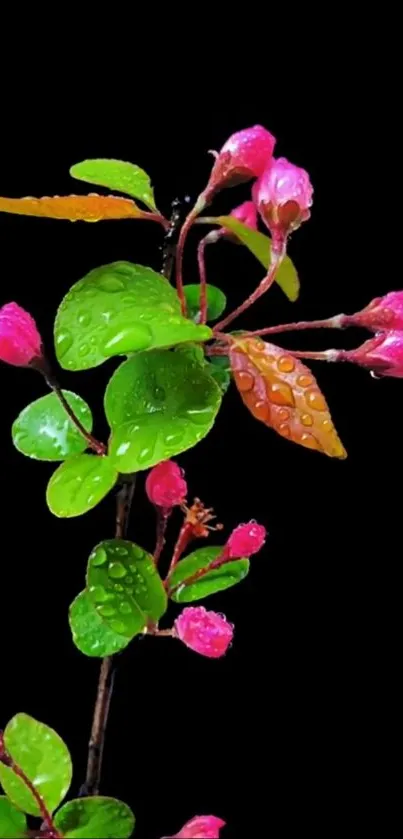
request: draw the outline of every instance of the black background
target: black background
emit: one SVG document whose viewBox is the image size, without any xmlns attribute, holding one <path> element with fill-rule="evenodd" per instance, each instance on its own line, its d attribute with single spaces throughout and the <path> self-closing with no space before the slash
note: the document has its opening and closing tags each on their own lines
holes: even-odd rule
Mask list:
<svg viewBox="0 0 403 839">
<path fill-rule="evenodd" d="M 227 532 L 239 522 L 255 518 L 270 530 L 265 550 L 254 559 L 251 574 L 243 584 L 211 599 L 208 606 L 226 614 L 236 627 L 234 645 L 223 661 L 209 661 L 166 639 L 136 641 L 121 658 L 108 728 L 102 791 L 130 803 L 138 818 L 138 839 L 154 839 L 174 832 L 195 813 L 213 813 L 227 820 L 226 836 L 289 835 L 301 825 L 319 837 L 338 824 L 356 825 L 376 804 L 362 778 L 379 772 L 374 755 L 384 736 L 394 691 L 393 632 L 389 599 L 396 585 L 401 503 L 390 480 L 403 466 L 401 435 L 402 384 L 397 380 L 376 381 L 354 367 L 316 364 L 314 370 L 350 457 L 341 463 L 288 443 L 249 416 L 234 389 L 227 394 L 216 426 L 206 440 L 177 459 L 186 471 L 190 492 L 214 507 Z M 69 165 L 87 157 L 114 157 L 138 163 L 152 175 L 158 204 L 168 213 L 171 198 L 188 194 L 194 199 L 207 180 L 211 160 L 206 150 L 220 147 L 232 132 L 262 122 L 278 139 L 277 152 L 309 170 L 315 190 L 312 219 L 293 236 L 289 251 L 299 270 L 302 288 L 299 301 L 291 305 L 276 288 L 238 323 L 252 329 L 288 320 L 323 317 L 359 309 L 373 297 L 402 286 L 387 255 L 390 228 L 380 172 L 369 176 L 380 146 L 373 119 L 381 104 L 369 96 L 369 83 L 336 82 L 323 97 L 317 76 L 305 81 L 304 96 L 298 86 L 270 100 L 260 93 L 232 104 L 218 87 L 203 98 L 199 84 L 182 105 L 168 93 L 135 101 L 142 120 L 118 120 L 119 104 L 114 97 L 79 108 L 69 95 L 61 105 L 50 99 L 41 113 L 36 99 L 13 111 L 1 140 L 0 193 L 7 196 L 66 194 L 86 188 L 68 178 Z M 54 727 L 70 746 L 74 761 L 73 795 L 82 783 L 99 663 L 82 657 L 72 644 L 67 623 L 67 607 L 83 585 L 87 556 L 95 543 L 114 534 L 114 505 L 111 497 L 80 520 L 56 520 L 46 509 L 43 494 L 53 466 L 28 461 L 12 449 L 9 425 L 25 405 L 45 392 L 38 376 L 1 365 L 0 466 L 3 485 L 1 559 L 1 724 L 21 709 Z M 161 235 L 157 226 L 139 222 L 113 222 L 88 225 L 0 216 L 1 304 L 14 299 L 33 314 L 50 348 L 54 311 L 71 284 L 95 266 L 122 258 L 159 267 Z M 225 290 L 232 309 L 261 278 L 259 263 L 240 247 L 221 243 L 208 253 L 208 279 Z M 115 365 L 113 360 L 96 371 L 61 375 L 62 384 L 86 397 L 95 414 L 98 437 L 106 434 L 101 395 Z M 309 349 L 357 345 L 365 336 L 364 332 L 284 335 L 284 346 Z M 153 512 L 144 501 L 140 479 L 130 525 L 130 537 L 150 549 L 153 545 Z M 228 210 L 249 196 L 248 186 L 222 193 L 213 210 Z M 193 231 L 186 250 L 186 281 L 197 280 Z"/>
</svg>

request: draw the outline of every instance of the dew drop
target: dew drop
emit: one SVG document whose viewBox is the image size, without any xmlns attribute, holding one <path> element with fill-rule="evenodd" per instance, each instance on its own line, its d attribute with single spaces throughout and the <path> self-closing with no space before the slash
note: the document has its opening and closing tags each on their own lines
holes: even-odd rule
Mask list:
<svg viewBox="0 0 403 839">
<path fill-rule="evenodd" d="M 125 626 L 123 622 L 119 620 L 115 619 L 114 619 L 110 621 L 109 625 L 112 630 L 117 633 L 124 633 L 125 631 Z"/>
<path fill-rule="evenodd" d="M 313 419 L 311 415 L 307 413 L 301 415 L 301 421 L 304 426 L 312 426 L 313 424 Z"/>
<path fill-rule="evenodd" d="M 293 371 L 295 367 L 295 363 L 294 359 L 290 356 L 283 356 L 278 360 L 277 365 L 279 372 L 289 373 Z"/>
<path fill-rule="evenodd" d="M 81 311 L 83 312 L 79 312 L 77 318 L 79 325 L 83 326 L 87 326 L 90 324 L 91 320 L 91 314 L 85 311 Z"/>
<path fill-rule="evenodd" d="M 288 438 L 292 435 L 291 434 L 290 429 L 287 423 L 283 423 L 279 425 L 278 430 L 281 435 Z"/>
<path fill-rule="evenodd" d="M 301 436 L 299 441 L 302 445 L 311 449 L 320 450 L 321 447 L 317 440 L 309 433 L 305 432 Z"/>
<path fill-rule="evenodd" d="M 156 440 L 155 440 L 148 446 L 143 448 L 139 453 L 137 458 L 139 463 L 142 464 L 146 463 L 152 456 L 155 450 Z"/>
<path fill-rule="evenodd" d="M 278 405 L 283 405 L 294 406 L 294 398 L 293 393 L 291 387 L 287 384 L 283 382 L 276 382 L 269 385 L 269 397 L 272 402 Z"/>
<path fill-rule="evenodd" d="M 124 290 L 126 285 L 123 280 L 115 276 L 107 276 L 107 275 L 99 278 L 96 283 L 97 287 L 102 290 L 106 292 L 118 292 Z"/>
<path fill-rule="evenodd" d="M 123 592 L 124 590 L 124 586 L 120 584 L 117 583 L 113 585 L 115 591 L 119 592 Z"/>
<path fill-rule="evenodd" d="M 126 569 L 122 563 L 118 561 L 114 561 L 109 564 L 108 569 L 108 575 L 114 579 L 117 579 L 125 577 L 127 573 Z"/>
<path fill-rule="evenodd" d="M 78 355 L 81 357 L 88 355 L 91 350 L 91 348 L 89 344 L 85 343 L 78 348 Z"/>
<path fill-rule="evenodd" d="M 119 605 L 119 610 L 121 614 L 127 615 L 131 614 L 132 610 L 132 608 L 130 604 L 126 601 L 125 601 Z"/>
<path fill-rule="evenodd" d="M 289 410 L 285 408 L 281 408 L 278 412 L 278 416 L 281 421 L 284 422 L 290 418 L 290 412 Z"/>
<path fill-rule="evenodd" d="M 267 401 L 259 400 L 254 405 L 250 405 L 251 412 L 255 418 L 260 420 L 264 422 L 268 419 L 270 411 L 269 405 Z"/>
<path fill-rule="evenodd" d="M 319 411 L 327 411 L 327 406 L 325 400 L 320 391 L 314 389 L 307 392 L 305 396 L 305 399 L 309 407 L 311 407 Z"/>
<path fill-rule="evenodd" d="M 240 371 L 234 373 L 236 384 L 240 392 L 244 392 L 253 389 L 255 382 L 253 375 L 245 371 Z"/>
<path fill-rule="evenodd" d="M 97 607 L 97 612 L 103 617 L 112 617 L 116 614 L 116 610 L 113 606 L 109 605 L 101 605 Z"/>
<path fill-rule="evenodd" d="M 92 595 L 93 599 L 98 603 L 102 603 L 111 598 L 106 591 L 103 586 L 95 585 L 96 586 L 91 586 L 89 590 Z"/>
<path fill-rule="evenodd" d="M 91 555 L 91 565 L 98 567 L 104 565 L 107 560 L 107 554 L 104 548 L 100 547 L 95 550 Z"/>
<path fill-rule="evenodd" d="M 130 575 L 128 576 L 127 577 L 125 581 L 126 582 L 124 583 L 129 585 L 133 583 L 133 579 Z"/>
<path fill-rule="evenodd" d="M 303 388 L 306 388 L 311 386 L 314 382 L 313 378 L 311 376 L 307 375 L 303 374 L 305 375 L 300 375 L 297 380 L 298 385 Z"/>
<path fill-rule="evenodd" d="M 119 545 L 115 545 L 114 548 L 114 553 L 117 554 L 121 556 L 125 556 L 128 554 L 128 550 L 125 546 Z"/>
<path fill-rule="evenodd" d="M 324 419 L 321 425 L 324 431 L 329 432 L 333 431 L 333 424 L 331 420 L 329 419 Z"/>
<path fill-rule="evenodd" d="M 185 429 L 184 429 L 164 435 L 164 444 L 168 446 L 173 446 L 181 442 L 185 433 Z"/>
<path fill-rule="evenodd" d="M 61 359 L 69 350 L 73 344 L 73 337 L 71 333 L 67 331 L 64 331 L 57 336 L 56 341 L 58 356 Z"/>
</svg>

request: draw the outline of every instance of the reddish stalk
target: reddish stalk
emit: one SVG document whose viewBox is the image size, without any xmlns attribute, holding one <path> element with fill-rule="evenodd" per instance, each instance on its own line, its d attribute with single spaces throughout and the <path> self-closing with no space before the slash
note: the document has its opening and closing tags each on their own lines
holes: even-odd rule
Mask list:
<svg viewBox="0 0 403 839">
<path fill-rule="evenodd" d="M 290 331 L 296 331 L 321 328 L 332 328 L 336 329 L 343 328 L 345 315 L 341 314 L 327 319 L 308 321 L 302 321 L 277 325 L 245 333 L 245 337 L 262 337 L 266 335 L 275 334 Z"/>
<path fill-rule="evenodd" d="M 156 544 L 153 555 L 155 565 L 158 564 L 162 551 L 165 545 L 165 535 L 168 521 L 172 511 L 172 508 L 157 508 L 157 516 L 156 539 Z"/>
<path fill-rule="evenodd" d="M 200 323 L 205 324 L 207 320 L 207 282 L 206 277 L 205 254 L 205 250 L 207 243 L 207 237 L 204 237 L 199 243 L 197 251 L 197 256 L 200 281 Z"/>
<path fill-rule="evenodd" d="M 203 209 L 205 205 L 205 200 L 200 196 L 194 207 L 188 215 L 181 229 L 178 241 L 176 255 L 176 286 L 179 299 L 181 304 L 182 314 L 186 317 L 187 307 L 183 287 L 183 278 L 182 274 L 183 268 L 183 254 L 185 242 L 189 231 L 195 220 L 199 214 Z"/>
<path fill-rule="evenodd" d="M 287 349 L 287 353 L 296 357 L 305 359 L 322 361 L 333 362 L 343 360 L 343 351 L 341 350 L 331 349 L 323 351 L 296 351 Z"/>
<path fill-rule="evenodd" d="M 38 366 L 39 371 L 42 372 L 48 385 L 53 391 L 59 400 L 67 414 L 75 426 L 87 442 L 89 447 L 98 455 L 105 455 L 107 448 L 103 443 L 99 441 L 90 433 L 86 430 L 67 401 L 59 384 L 52 374 L 47 370 L 43 370 Z"/>
<path fill-rule="evenodd" d="M 185 521 L 180 531 L 175 547 L 165 583 L 167 583 L 175 567 L 186 548 L 193 537 L 194 530 L 194 526 L 190 521 Z"/>
<path fill-rule="evenodd" d="M 170 596 L 183 586 L 192 584 L 198 580 L 210 571 L 218 568 L 230 560 L 227 550 L 224 546 L 222 553 L 206 567 L 198 570 L 192 575 L 171 588 L 168 587 L 168 596 Z"/>
<path fill-rule="evenodd" d="M 217 324 L 214 330 L 215 334 L 225 328 L 236 318 L 245 311 L 252 305 L 270 288 L 274 281 L 279 267 L 284 257 L 286 249 L 284 241 L 280 250 L 272 252 L 272 261 L 268 272 L 259 285 L 255 290 L 244 302 Z"/>
</svg>

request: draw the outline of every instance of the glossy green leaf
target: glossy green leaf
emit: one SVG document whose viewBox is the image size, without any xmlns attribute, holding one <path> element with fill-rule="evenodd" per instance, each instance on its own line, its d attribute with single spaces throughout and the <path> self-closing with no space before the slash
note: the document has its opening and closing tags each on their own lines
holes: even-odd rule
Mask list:
<svg viewBox="0 0 403 839">
<path fill-rule="evenodd" d="M 161 351 L 135 356 L 122 364 L 110 379 L 105 396 L 105 408 L 107 417 L 112 429 L 109 454 L 118 472 L 129 473 L 148 468 L 193 446 L 205 436 L 212 426 L 221 402 L 221 391 L 202 364 L 186 353 Z"/>
<path fill-rule="evenodd" d="M 241 581 L 249 573 L 249 559 L 239 559 L 224 564 L 220 568 L 210 571 L 197 581 L 188 585 L 184 584 L 172 595 L 172 599 L 179 603 L 193 602 L 230 587 Z M 207 546 L 197 550 L 180 561 L 177 565 L 169 579 L 169 586 L 172 588 L 187 579 L 201 569 L 206 567 L 221 554 L 222 547 Z"/>
<path fill-rule="evenodd" d="M 107 540 L 102 542 L 94 549 L 89 558 L 87 570 L 87 578 L 88 594 L 98 614 L 111 630 L 130 639 L 143 630 L 149 620 L 158 621 L 167 609 L 167 597 L 163 584 L 153 561 L 153 557 L 137 545 L 125 540 Z"/>
<path fill-rule="evenodd" d="M 111 159 L 93 159 L 84 161 L 74 165 L 70 169 L 70 175 L 75 179 L 113 189 L 139 199 L 153 211 L 157 209 L 155 204 L 154 195 L 149 176 L 143 169 L 129 162 Z"/>
<path fill-rule="evenodd" d="M 25 815 L 19 810 L 4 796 L 0 796 L 0 835 L 1 839 L 24 839 L 27 834 L 27 823 Z"/>
<path fill-rule="evenodd" d="M 69 609 L 69 621 L 74 643 L 83 654 L 93 657 L 103 657 L 113 655 L 125 648 L 129 642 L 128 638 L 117 633 L 110 629 L 98 614 L 90 599 L 89 593 L 85 590 L 76 597 Z"/>
<path fill-rule="evenodd" d="M 67 839 L 128 839 L 133 833 L 135 822 L 135 818 L 130 808 L 125 804 L 117 799 L 101 796 L 93 796 L 86 798 L 80 798 L 67 802 L 57 813 L 54 820 L 56 828 Z"/>
<path fill-rule="evenodd" d="M 51 813 L 59 805 L 69 789 L 72 775 L 72 765 L 70 755 L 66 745 L 56 732 L 48 726 L 23 713 L 18 713 L 7 725 L 4 734 L 5 747 L 15 762 L 25 773 L 43 799 L 47 808 Z M 0 762 L 0 782 L 9 799 L 24 812 L 34 815 L 40 815 L 40 811 L 30 791 L 19 777 L 8 767 Z"/>
<path fill-rule="evenodd" d="M 93 270 L 73 286 L 61 303 L 55 320 L 55 343 L 57 357 L 62 367 L 72 370 L 85 370 L 100 365 L 109 357 L 161 347 L 167 347 L 189 341 L 203 341 L 211 338 L 212 332 L 208 326 L 197 324 L 181 315 L 179 299 L 175 290 L 162 275 L 157 273 L 150 268 L 125 262 L 116 262 Z"/>
<path fill-rule="evenodd" d="M 223 312 L 226 306 L 226 296 L 217 286 L 207 284 L 207 320 L 210 321 L 217 319 Z M 187 304 L 187 316 L 196 322 L 200 322 L 200 284 L 188 284 L 184 286 L 184 292 Z"/>
<path fill-rule="evenodd" d="M 228 356 L 211 356 L 207 362 L 210 375 L 212 376 L 220 388 L 223 394 L 227 391 L 231 381 L 231 369 Z"/>
<path fill-rule="evenodd" d="M 69 459 L 59 466 L 52 476 L 48 484 L 46 496 L 48 507 L 54 515 L 63 518 L 75 517 L 85 513 L 94 507 L 105 497 L 115 484 L 118 476 L 116 469 L 109 457 L 86 454 L 82 454 Z"/>
<path fill-rule="evenodd" d="M 87 443 L 83 436 L 72 422 L 55 394 L 51 393 L 31 403 L 19 414 L 12 427 L 13 443 L 18 450 L 31 458 L 50 461 L 59 461 L 82 452 L 87 448 Z M 91 412 L 86 402 L 77 395 L 69 391 L 63 391 L 65 397 L 70 406 L 87 431 L 92 432 L 92 417 Z"/>
<path fill-rule="evenodd" d="M 235 233 L 238 239 L 249 249 L 265 268 L 269 266 L 271 250 L 271 241 L 269 237 L 260 232 L 250 228 L 232 216 L 220 216 L 215 219 L 217 224 L 225 227 Z M 300 286 L 299 278 L 295 267 L 290 258 L 286 256 L 277 272 L 276 281 L 288 298 L 293 302 L 298 298 Z"/>
</svg>

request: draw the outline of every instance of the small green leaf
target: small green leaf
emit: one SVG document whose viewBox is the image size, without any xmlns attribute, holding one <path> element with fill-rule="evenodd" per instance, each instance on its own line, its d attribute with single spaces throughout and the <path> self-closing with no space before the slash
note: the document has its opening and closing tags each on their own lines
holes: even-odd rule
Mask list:
<svg viewBox="0 0 403 839">
<path fill-rule="evenodd" d="M 19 810 L 4 796 L 0 796 L 0 835 L 1 839 L 24 839 L 27 835 L 27 823 L 25 815 Z"/>
<path fill-rule="evenodd" d="M 188 585 L 182 585 L 173 593 L 172 598 L 175 602 L 183 603 L 196 601 L 222 590 L 226 589 L 236 584 L 246 577 L 249 571 L 249 559 L 239 559 L 223 564 L 220 568 L 210 571 L 197 581 Z M 201 569 L 206 567 L 222 553 L 222 547 L 207 546 L 199 549 L 186 557 L 178 563 L 169 579 L 169 585 L 171 589 L 191 576 Z"/>
<path fill-rule="evenodd" d="M 216 320 L 222 313 L 226 306 L 226 296 L 217 286 L 207 284 L 207 321 Z M 200 322 L 200 284 L 188 284 L 184 286 L 184 292 L 187 304 L 188 312 L 188 317 L 196 322 Z"/>
<path fill-rule="evenodd" d="M 54 820 L 56 828 L 67 839 L 128 839 L 132 834 L 135 823 L 135 818 L 130 808 L 125 804 L 117 799 L 101 796 L 75 799 L 66 803 L 57 813 Z"/>
<path fill-rule="evenodd" d="M 137 355 L 122 364 L 112 376 L 105 394 L 105 412 L 112 429 L 109 454 L 117 470 L 123 473 L 129 473 L 148 468 L 193 446 L 205 436 L 212 426 L 221 402 L 221 391 L 204 366 L 187 353 L 163 351 Z"/>
<path fill-rule="evenodd" d="M 125 648 L 129 642 L 128 638 L 118 634 L 109 628 L 97 613 L 86 590 L 76 597 L 69 609 L 69 621 L 74 643 L 79 650 L 85 655 L 95 657 L 103 657 L 113 655 Z"/>
<path fill-rule="evenodd" d="M 181 315 L 180 301 L 175 290 L 162 275 L 157 273 L 150 268 L 125 262 L 116 262 L 93 270 L 73 286 L 60 305 L 55 322 L 55 341 L 57 357 L 62 367 L 71 370 L 83 370 L 98 366 L 112 356 L 170 346 L 190 341 L 198 342 L 210 339 L 213 331 L 207 325 L 198 325 Z"/>
<path fill-rule="evenodd" d="M 65 796 L 70 786 L 72 775 L 72 765 L 70 755 L 66 745 L 56 732 L 46 725 L 23 713 L 18 713 L 7 725 L 4 734 L 5 747 L 15 762 L 24 772 L 39 793 L 49 811 L 53 812 Z M 0 762 L 0 780 L 4 790 L 12 802 L 23 811 L 32 815 L 40 815 L 40 811 L 36 802 L 31 793 L 22 780 L 8 767 Z"/>
<path fill-rule="evenodd" d="M 118 476 L 117 472 L 110 458 L 105 456 L 100 457 L 88 454 L 82 454 L 69 459 L 59 466 L 52 476 L 48 484 L 46 496 L 48 507 L 54 515 L 63 518 L 75 517 L 85 513 L 94 507 L 105 497 L 115 484 Z"/>
<path fill-rule="evenodd" d="M 157 209 L 155 204 L 154 195 L 149 176 L 143 169 L 129 162 L 111 159 L 93 159 L 84 161 L 74 165 L 70 169 L 70 175 L 75 179 L 113 189 L 139 199 L 153 211 Z"/>
<path fill-rule="evenodd" d="M 231 369 L 228 356 L 211 356 L 207 362 L 210 375 L 212 376 L 220 388 L 223 394 L 227 391 L 231 381 Z"/>
<path fill-rule="evenodd" d="M 271 241 L 269 237 L 260 232 L 250 228 L 232 216 L 220 216 L 215 219 L 217 224 L 225 227 L 235 233 L 238 239 L 249 249 L 265 268 L 268 268 L 270 262 L 271 246 Z M 279 269 L 276 276 L 276 281 L 291 302 L 295 302 L 299 296 L 300 283 L 296 269 L 290 258 L 286 256 Z"/>
<path fill-rule="evenodd" d="M 87 448 L 87 443 L 83 436 L 72 422 L 55 394 L 51 393 L 31 403 L 19 414 L 12 427 L 13 443 L 20 452 L 34 459 L 52 461 L 59 461 L 82 452 Z M 77 395 L 69 391 L 63 391 L 64 396 L 78 418 L 89 433 L 92 429 L 92 417 L 91 412 L 86 402 Z"/>
<path fill-rule="evenodd" d="M 88 594 L 98 614 L 111 630 L 130 639 L 143 630 L 149 620 L 158 621 L 167 609 L 167 597 L 163 584 L 153 561 L 153 557 L 137 545 L 125 540 L 106 540 L 97 545 L 90 555 L 87 570 L 87 578 Z"/>
</svg>

